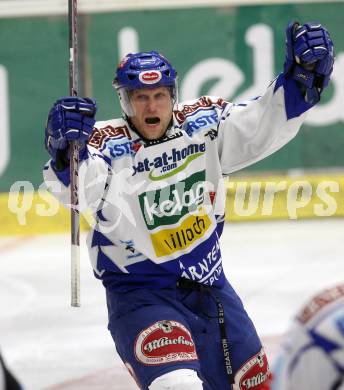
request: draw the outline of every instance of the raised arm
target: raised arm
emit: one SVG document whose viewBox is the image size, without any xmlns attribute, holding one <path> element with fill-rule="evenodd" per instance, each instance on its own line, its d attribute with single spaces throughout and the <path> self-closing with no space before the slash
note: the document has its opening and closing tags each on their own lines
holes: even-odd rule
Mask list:
<svg viewBox="0 0 344 390">
<path fill-rule="evenodd" d="M 95 116 L 97 109 L 96 102 L 92 99 L 88 98 L 70 97 L 64 97 L 55 102 L 49 113 L 47 123 L 45 130 L 45 146 L 52 159 L 44 167 L 43 175 L 48 188 L 57 199 L 66 206 L 70 206 L 70 179 L 69 160 L 70 156 L 69 141 L 78 139 L 80 146 L 79 159 L 80 163 L 79 172 L 79 199 L 80 209 L 82 210 L 90 206 L 96 208 L 102 197 L 109 169 L 108 165 L 99 151 L 91 147 L 87 146 L 87 142 L 91 136 L 95 122 Z"/>
<path fill-rule="evenodd" d="M 322 91 L 328 84 L 333 67 L 334 57 L 333 45 L 327 30 L 319 24 L 307 23 L 302 26 L 298 23 L 294 22 L 288 25 L 286 32 L 286 54 L 284 70 L 271 84 L 263 95 L 252 100 L 236 104 L 228 104 L 224 109 L 219 126 L 219 152 L 223 173 L 227 174 L 250 165 L 264 158 L 278 150 L 293 138 L 297 133 L 305 118 L 305 113 L 320 100 Z"/>
</svg>

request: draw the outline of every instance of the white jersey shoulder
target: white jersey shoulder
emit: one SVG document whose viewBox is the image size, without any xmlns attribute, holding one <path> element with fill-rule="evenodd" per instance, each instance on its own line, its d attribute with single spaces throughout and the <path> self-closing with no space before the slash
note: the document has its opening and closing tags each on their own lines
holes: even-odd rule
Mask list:
<svg viewBox="0 0 344 390">
<path fill-rule="evenodd" d="M 319 390 L 325 390 L 344 389 L 344 283 L 325 290 L 313 297 L 300 311 L 297 315 L 292 326 L 287 335 L 274 367 L 274 381 L 271 390 L 302 390 L 306 389 Z"/>
</svg>

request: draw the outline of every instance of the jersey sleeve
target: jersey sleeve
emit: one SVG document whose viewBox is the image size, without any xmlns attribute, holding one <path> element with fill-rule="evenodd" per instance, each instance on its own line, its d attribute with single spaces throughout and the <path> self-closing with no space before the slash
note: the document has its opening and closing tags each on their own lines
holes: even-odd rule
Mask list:
<svg viewBox="0 0 344 390">
<path fill-rule="evenodd" d="M 228 174 L 246 167 L 269 156 L 290 141 L 297 133 L 305 118 L 306 112 L 311 106 L 305 102 L 294 80 L 287 80 L 280 74 L 270 85 L 264 95 L 251 100 L 240 103 L 228 103 L 224 108 L 219 119 L 218 134 L 218 151 L 223 174 Z"/>
<path fill-rule="evenodd" d="M 88 145 L 86 158 L 80 161 L 78 177 L 79 177 L 78 198 L 79 196 L 79 211 L 84 211 L 89 208 L 96 210 L 102 199 L 104 191 L 106 187 L 108 178 L 110 174 L 111 167 L 102 154 L 102 153 L 93 147 Z M 70 166 L 61 171 L 57 171 L 50 159 L 45 166 L 43 172 L 44 180 L 48 190 L 50 192 L 64 205 L 70 208 Z"/>
</svg>

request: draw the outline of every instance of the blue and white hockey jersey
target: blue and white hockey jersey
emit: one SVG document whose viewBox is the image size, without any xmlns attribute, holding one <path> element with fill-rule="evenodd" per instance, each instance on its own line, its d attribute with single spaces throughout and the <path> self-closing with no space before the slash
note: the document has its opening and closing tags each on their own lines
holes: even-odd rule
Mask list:
<svg viewBox="0 0 344 390">
<path fill-rule="evenodd" d="M 189 278 L 203 284 L 221 286 L 224 282 L 219 241 L 223 226 L 225 198 L 223 176 L 253 164 L 279 149 L 296 135 L 304 119 L 304 113 L 310 106 L 305 103 L 292 79 L 287 81 L 281 74 L 268 88 L 264 96 L 239 104 L 228 103 L 219 98 L 204 96 L 196 100 L 179 104 L 173 115 L 173 125 L 160 141 L 144 142 L 123 118 L 97 122 L 87 147 L 87 157 L 81 162 L 79 174 L 79 200 L 82 209 L 91 208 L 94 217 L 93 224 L 87 240 L 89 251 L 95 274 L 109 288 L 121 291 L 142 287 L 155 289 L 174 284 L 179 277 Z M 43 173 L 49 190 L 66 206 L 70 202 L 69 187 L 69 169 L 57 173 L 49 161 Z"/>
<path fill-rule="evenodd" d="M 306 303 L 295 317 L 285 337 L 274 362 L 272 390 L 344 390 L 344 282 L 319 292 Z"/>
</svg>

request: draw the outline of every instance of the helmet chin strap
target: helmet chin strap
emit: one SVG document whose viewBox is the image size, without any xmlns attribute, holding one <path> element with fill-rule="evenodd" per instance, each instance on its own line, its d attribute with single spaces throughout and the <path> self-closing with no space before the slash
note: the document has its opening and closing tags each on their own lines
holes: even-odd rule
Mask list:
<svg viewBox="0 0 344 390">
<path fill-rule="evenodd" d="M 133 123 L 128 115 L 124 114 L 124 116 L 129 125 L 132 130 L 140 136 L 140 137 L 146 144 L 153 143 L 162 139 L 165 137 L 167 130 L 173 126 L 173 117 L 171 117 L 171 119 L 162 136 L 154 139 L 148 139 L 141 134 L 141 133 Z"/>
</svg>

